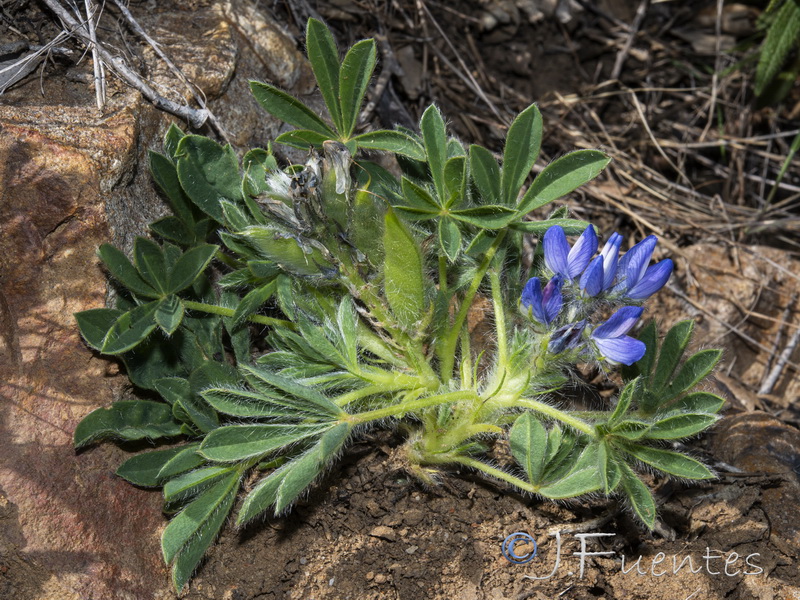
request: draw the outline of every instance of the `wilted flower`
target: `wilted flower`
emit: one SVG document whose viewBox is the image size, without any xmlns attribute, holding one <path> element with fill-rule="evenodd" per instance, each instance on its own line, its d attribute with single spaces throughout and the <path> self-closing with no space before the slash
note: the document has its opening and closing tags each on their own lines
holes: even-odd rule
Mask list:
<svg viewBox="0 0 800 600">
<path fill-rule="evenodd" d="M 643 357 L 647 346 L 642 342 L 626 335 L 639 319 L 643 311 L 643 307 L 627 306 L 620 309 L 605 322 L 596 328 L 591 334 L 591 338 L 602 356 L 608 360 L 628 365 L 635 363 Z"/>
<path fill-rule="evenodd" d="M 531 310 L 533 318 L 544 325 L 549 326 L 557 317 L 562 305 L 562 296 L 561 289 L 563 285 L 563 278 L 559 275 L 555 275 L 545 286 L 543 291 L 539 277 L 534 277 L 529 280 L 525 286 L 521 298 L 521 302 L 524 307 Z"/>
<path fill-rule="evenodd" d="M 587 322 L 585 319 L 577 322 L 571 323 L 556 330 L 552 335 L 548 345 L 548 351 L 554 354 L 559 354 L 562 352 L 576 347 L 580 341 L 583 331 L 586 326 Z"/>
</svg>

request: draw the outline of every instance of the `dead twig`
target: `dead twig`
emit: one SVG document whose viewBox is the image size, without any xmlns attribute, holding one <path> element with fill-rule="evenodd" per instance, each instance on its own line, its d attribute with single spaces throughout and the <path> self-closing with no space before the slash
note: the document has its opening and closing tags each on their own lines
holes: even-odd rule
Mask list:
<svg viewBox="0 0 800 600">
<path fill-rule="evenodd" d="M 209 115 L 207 109 L 194 109 L 188 106 L 179 104 L 161 96 L 126 65 L 123 59 L 115 57 L 101 45 L 97 44 L 96 49 L 100 59 L 122 79 L 129 85 L 138 91 L 157 108 L 184 119 L 194 128 L 200 128 L 207 120 Z M 89 48 L 93 42 L 86 25 L 75 18 L 56 0 L 42 0 L 45 4 L 61 21 L 68 33 L 77 37 Z"/>
<path fill-rule="evenodd" d="M 150 36 L 141 26 L 126 6 L 119 0 L 112 0 L 114 4 L 120 11 L 131 29 L 149 45 L 151 46 L 156 54 L 186 87 L 190 92 L 199 106 L 207 112 L 207 117 L 209 122 L 224 141 L 230 143 L 230 138 L 223 126 L 212 112 L 208 108 L 206 104 L 205 98 L 197 88 L 186 76 L 183 72 L 162 50 L 159 43 Z"/>
<path fill-rule="evenodd" d="M 626 41 L 622 49 L 617 54 L 614 65 L 611 72 L 610 79 L 615 80 L 619 79 L 624 64 L 632 48 L 633 43 L 640 29 L 649 8 L 650 0 L 642 0 L 639 5 L 636 12 L 633 23 L 630 27 Z"/>
<path fill-rule="evenodd" d="M 770 363 L 777 348 L 781 338 L 783 327 L 778 330 L 772 353 L 765 367 L 765 373 L 768 373 L 759 387 L 758 394 L 763 395 L 767 395 L 771 394 L 780 376 L 794 351 L 800 342 L 800 327 L 796 328 L 789 338 L 786 345 L 777 360 L 773 368 L 769 370 Z M 782 320 L 784 324 L 788 323 L 793 308 L 797 300 L 797 293 L 792 295 L 783 314 Z"/>
</svg>

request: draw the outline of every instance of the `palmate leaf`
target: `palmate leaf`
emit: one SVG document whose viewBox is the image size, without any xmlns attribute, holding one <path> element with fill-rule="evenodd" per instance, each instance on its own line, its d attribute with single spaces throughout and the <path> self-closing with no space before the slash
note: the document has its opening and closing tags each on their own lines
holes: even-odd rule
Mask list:
<svg viewBox="0 0 800 600">
<path fill-rule="evenodd" d="M 173 419 L 170 406 L 161 402 L 143 401 L 117 401 L 110 406 L 97 409 L 85 417 L 77 426 L 74 433 L 74 444 L 77 449 L 102 439 L 115 439 L 128 441 L 144 439 L 157 439 L 181 435 L 181 424 Z"/>
<path fill-rule="evenodd" d="M 240 473 L 234 470 L 191 502 L 186 508 L 170 521 L 162 535 L 162 550 L 166 564 L 173 563 L 172 578 L 176 590 L 180 591 L 191 576 L 208 548 L 225 522 L 234 502 L 239 487 Z"/>
</svg>

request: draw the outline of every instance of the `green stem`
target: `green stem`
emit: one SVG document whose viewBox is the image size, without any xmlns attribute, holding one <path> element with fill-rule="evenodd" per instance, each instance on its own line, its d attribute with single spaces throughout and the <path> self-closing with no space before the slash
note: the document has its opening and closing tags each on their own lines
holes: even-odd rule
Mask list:
<svg viewBox="0 0 800 600">
<path fill-rule="evenodd" d="M 407 413 L 420 410 L 428 407 L 433 406 L 466 400 L 474 400 L 478 398 L 477 394 L 470 390 L 465 391 L 458 391 L 441 394 L 418 399 L 366 412 L 351 415 L 347 420 L 356 425 L 388 417 Z"/>
<path fill-rule="evenodd" d="M 495 478 L 506 482 L 518 488 L 531 493 L 538 493 L 538 487 L 524 480 L 514 476 L 500 469 L 491 466 L 479 460 L 464 456 L 453 457 L 449 460 L 443 460 L 442 463 L 454 462 L 479 470 Z"/>
<path fill-rule="evenodd" d="M 448 286 L 447 281 L 447 261 L 446 257 L 440 254 L 438 258 L 439 276 L 439 288 L 440 292 L 446 294 Z"/>
<path fill-rule="evenodd" d="M 186 300 L 182 300 L 184 307 L 190 310 L 195 310 L 226 317 L 233 317 L 236 310 L 215 305 Z M 250 315 L 247 319 L 252 322 L 272 326 L 281 326 L 295 331 L 297 328 L 295 324 L 289 321 L 269 317 L 261 315 Z"/>
<path fill-rule="evenodd" d="M 497 251 L 505 237 L 507 231 L 503 230 L 498 235 L 486 253 L 463 299 L 453 325 L 451 329 L 444 338 L 440 353 L 441 367 L 441 379 L 446 382 L 451 379 L 455 360 L 456 348 L 461 331 L 472 303 L 482 281 Z"/>
<path fill-rule="evenodd" d="M 334 401 L 338 406 L 345 406 L 354 402 L 373 395 L 389 393 L 407 389 L 409 388 L 404 385 L 389 386 L 388 385 L 370 385 L 338 396 Z"/>
<path fill-rule="evenodd" d="M 525 398 L 521 398 L 514 401 L 514 406 L 531 409 L 536 412 L 546 415 L 586 434 L 593 438 L 597 438 L 597 433 L 592 425 L 567 413 L 545 403 L 530 399 Z"/>
<path fill-rule="evenodd" d="M 498 372 L 505 372 L 507 365 L 508 353 L 507 338 L 502 293 L 500 287 L 500 279 L 497 269 L 492 269 L 489 274 L 490 279 L 495 321 L 495 329 L 497 338 L 498 366 Z"/>
</svg>

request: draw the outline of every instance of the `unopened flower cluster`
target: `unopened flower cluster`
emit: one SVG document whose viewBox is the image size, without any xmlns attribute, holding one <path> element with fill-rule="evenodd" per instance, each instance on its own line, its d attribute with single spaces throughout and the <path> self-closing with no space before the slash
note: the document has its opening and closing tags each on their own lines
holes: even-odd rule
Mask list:
<svg viewBox="0 0 800 600">
<path fill-rule="evenodd" d="M 553 355 L 572 352 L 592 358 L 630 365 L 641 359 L 646 350 L 645 344 L 627 335 L 643 313 L 641 303 L 663 287 L 672 273 L 674 263 L 668 258 L 653 265 L 649 263 L 658 240 L 652 234 L 638 243 L 620 257 L 620 248 L 624 237 L 617 233 L 612 234 L 597 257 L 599 242 L 593 227 L 589 226 L 571 248 L 564 231 L 559 225 L 548 229 L 543 238 L 544 260 L 550 279 L 534 277 L 528 281 L 522 293 L 521 302 L 533 321 L 549 335 L 548 350 Z M 614 308 L 618 309 L 601 324 L 594 323 L 598 315 L 610 312 Z"/>
</svg>

